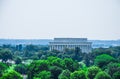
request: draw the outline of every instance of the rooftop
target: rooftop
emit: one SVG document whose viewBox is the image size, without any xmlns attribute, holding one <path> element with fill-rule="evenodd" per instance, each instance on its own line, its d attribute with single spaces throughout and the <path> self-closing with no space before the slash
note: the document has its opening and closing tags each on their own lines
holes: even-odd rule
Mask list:
<svg viewBox="0 0 120 79">
<path fill-rule="evenodd" d="M 54 38 L 54 42 L 86 42 L 87 40 L 87 38 Z"/>
</svg>

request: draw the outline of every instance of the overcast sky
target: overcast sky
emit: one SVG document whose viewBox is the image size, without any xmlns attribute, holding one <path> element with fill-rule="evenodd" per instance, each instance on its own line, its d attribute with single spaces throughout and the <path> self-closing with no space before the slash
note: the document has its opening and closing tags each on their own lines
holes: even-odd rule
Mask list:
<svg viewBox="0 0 120 79">
<path fill-rule="evenodd" d="M 26 39 L 51 39 L 55 37 L 86 37 L 89 39 L 120 39 L 120 0 L 0 0 L 0 38 L 7 38 Z"/>
</svg>

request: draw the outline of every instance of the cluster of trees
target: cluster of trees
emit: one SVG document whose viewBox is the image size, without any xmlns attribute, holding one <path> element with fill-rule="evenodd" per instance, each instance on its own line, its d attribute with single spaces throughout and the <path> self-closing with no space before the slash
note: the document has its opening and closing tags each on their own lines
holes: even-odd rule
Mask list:
<svg viewBox="0 0 120 79">
<path fill-rule="evenodd" d="M 66 58 L 62 59 L 57 57 L 52 57 L 54 56 L 49 57 L 46 59 L 40 60 L 36 60 L 29 64 L 30 65 L 22 64 L 15 65 L 13 69 L 9 68 L 12 66 L 10 66 L 5 63 L 0 62 L 0 79 L 23 79 L 22 75 L 26 74 L 27 75 L 27 79 L 119 79 L 120 77 L 120 62 L 116 61 L 116 59 L 111 56 L 106 54 L 104 54 L 97 56 L 94 60 L 94 65 L 88 67 L 82 62 L 78 62 L 70 58 Z"/>
<path fill-rule="evenodd" d="M 0 79 L 23 79 L 22 75 L 18 72 L 13 69 L 10 69 L 10 66 L 6 63 L 0 62 Z"/>
<path fill-rule="evenodd" d="M 14 47 L 15 46 L 9 46 L 5 45 L 0 47 L 0 61 L 1 59 L 0 66 L 0 79 L 120 79 L 120 46 L 107 48 L 100 48 L 92 49 L 94 50 L 90 53 L 82 53 L 80 49 L 76 47 L 75 49 L 63 49 L 65 50 L 61 52 L 56 50 L 50 51 L 49 50 L 48 46 L 42 46 L 28 45 L 23 47 L 22 45 L 18 45 Z M 25 62 L 25 60 L 32 60 L 32 62 Z M 16 62 L 12 64 L 11 61 L 7 61 L 10 60 Z M 28 76 L 27 77 L 27 78 L 24 77 Z"/>
<path fill-rule="evenodd" d="M 79 62 L 79 63 L 70 58 L 66 58 L 62 59 L 55 57 L 49 57 L 45 60 L 37 60 L 30 64 L 29 68 L 28 69 L 29 73 L 28 74 L 28 79 L 119 79 L 120 77 L 120 62 L 118 62 L 115 58 L 111 56 L 106 54 L 101 54 L 103 55 L 96 56 L 96 58 L 94 60 L 94 65 L 87 67 L 83 62 Z M 45 75 L 47 76 L 44 76 Z"/>
</svg>

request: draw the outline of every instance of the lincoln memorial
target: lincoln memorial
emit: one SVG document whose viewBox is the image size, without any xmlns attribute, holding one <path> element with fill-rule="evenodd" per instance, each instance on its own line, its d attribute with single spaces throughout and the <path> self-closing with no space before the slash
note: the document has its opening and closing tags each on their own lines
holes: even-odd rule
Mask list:
<svg viewBox="0 0 120 79">
<path fill-rule="evenodd" d="M 49 42 L 50 50 L 50 51 L 55 50 L 63 51 L 65 48 L 72 49 L 76 49 L 74 48 L 79 47 L 83 53 L 87 53 L 91 52 L 92 48 L 92 42 L 88 42 L 87 39 L 88 38 L 53 38 L 55 39 L 51 42 Z"/>
</svg>

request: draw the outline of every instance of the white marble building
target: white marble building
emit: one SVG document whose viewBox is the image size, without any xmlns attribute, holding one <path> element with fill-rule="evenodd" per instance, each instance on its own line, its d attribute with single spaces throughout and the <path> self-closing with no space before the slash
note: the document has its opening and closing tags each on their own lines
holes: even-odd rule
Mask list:
<svg viewBox="0 0 120 79">
<path fill-rule="evenodd" d="M 75 47 L 79 47 L 83 53 L 87 53 L 91 52 L 92 48 L 92 44 L 91 46 L 92 42 L 88 42 L 87 39 L 88 38 L 54 38 L 53 42 L 49 42 L 50 50 L 57 50 L 62 51 L 66 48 L 73 49 L 75 49 Z"/>
</svg>

